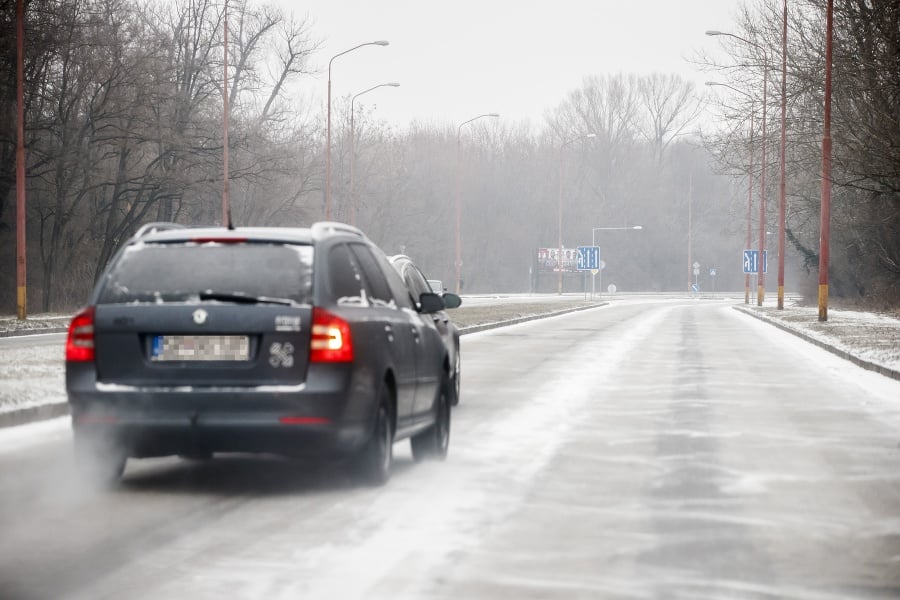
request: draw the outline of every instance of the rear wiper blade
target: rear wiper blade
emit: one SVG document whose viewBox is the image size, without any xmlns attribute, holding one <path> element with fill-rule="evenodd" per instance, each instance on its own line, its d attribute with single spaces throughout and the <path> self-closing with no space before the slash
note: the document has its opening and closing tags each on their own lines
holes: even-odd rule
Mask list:
<svg viewBox="0 0 900 600">
<path fill-rule="evenodd" d="M 273 304 L 291 306 L 296 304 L 292 299 L 277 298 L 262 296 L 255 296 L 237 293 L 219 292 L 208 290 L 199 294 L 200 301 L 213 300 L 246 304 Z"/>
</svg>

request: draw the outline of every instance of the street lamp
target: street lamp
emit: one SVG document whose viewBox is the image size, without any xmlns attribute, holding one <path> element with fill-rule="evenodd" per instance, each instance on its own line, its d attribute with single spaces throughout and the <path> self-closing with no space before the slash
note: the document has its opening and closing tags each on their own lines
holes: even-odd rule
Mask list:
<svg viewBox="0 0 900 600">
<path fill-rule="evenodd" d="M 709 30 L 704 33 L 710 36 L 726 36 L 734 38 L 758 49 L 763 55 L 764 66 L 763 89 L 762 120 L 762 129 L 761 133 L 762 141 L 760 211 L 759 265 L 757 282 L 758 290 L 757 305 L 762 307 L 765 293 L 765 274 L 762 264 L 766 242 L 765 232 L 766 214 L 766 122 L 767 87 L 769 63 L 768 54 L 763 46 L 735 34 L 713 30 Z"/>
<path fill-rule="evenodd" d="M 753 117 L 754 113 L 753 106 L 753 97 L 749 94 L 737 88 L 727 84 L 710 81 L 706 81 L 704 85 L 711 86 L 718 86 L 727 87 L 749 98 L 751 103 L 750 110 L 750 126 L 748 150 L 749 157 L 748 176 L 748 201 L 747 226 L 746 249 L 749 249 L 752 243 L 752 191 L 753 169 Z M 745 274 L 745 304 L 749 304 L 750 292 L 750 273 Z M 762 257 L 760 257 L 757 264 L 761 263 Z"/>
<path fill-rule="evenodd" d="M 563 142 L 558 149 L 559 173 L 558 213 L 558 255 L 557 260 L 558 282 L 558 294 L 562 295 L 562 274 L 563 270 L 562 253 L 562 224 L 563 190 L 563 149 L 567 146 L 575 142 L 582 140 L 596 137 L 596 133 L 589 133 Z"/>
<path fill-rule="evenodd" d="M 596 231 L 621 230 L 641 230 L 644 228 L 640 225 L 629 227 L 596 227 L 592 228 L 592 246 L 596 246 L 595 235 Z M 602 298 L 602 266 L 598 270 L 598 274 L 600 275 L 601 287 L 600 294 Z M 592 291 L 591 295 L 592 299 L 595 291 L 594 282 L 594 278 L 592 275 Z"/>
<path fill-rule="evenodd" d="M 456 160 L 457 166 L 456 172 L 455 209 L 456 215 L 455 238 L 455 293 L 460 295 L 461 289 L 461 210 L 461 131 L 462 127 L 476 120 L 487 117 L 496 118 L 500 116 L 498 113 L 485 113 L 472 118 L 459 124 L 457 135 Z"/>
<path fill-rule="evenodd" d="M 820 214 L 820 243 L 819 266 L 818 307 L 818 321 L 823 322 L 827 321 L 828 303 L 828 274 L 830 246 L 831 167 L 831 153 L 832 149 L 831 128 L 832 65 L 833 25 L 833 0 L 828 0 L 826 19 L 826 39 L 824 117 L 824 128 L 822 146 L 821 205 Z"/>
<path fill-rule="evenodd" d="M 331 95 L 332 83 L 331 78 L 332 62 L 338 57 L 365 46 L 372 45 L 385 46 L 390 45 L 388 41 L 381 40 L 363 43 L 335 55 L 329 60 L 327 90 L 327 131 L 326 136 L 327 140 L 326 145 L 326 183 L 325 206 L 325 216 L 326 220 L 330 220 L 331 216 L 331 103 Z"/>
<path fill-rule="evenodd" d="M 787 21 L 788 17 L 787 0 L 783 0 L 782 56 L 781 107 L 780 158 L 779 203 L 778 262 L 778 292 L 777 309 L 784 310 L 784 267 L 785 245 L 786 212 L 786 92 L 787 52 Z"/>
<path fill-rule="evenodd" d="M 16 164 L 16 256 L 17 320 L 23 320 L 27 319 L 26 239 L 26 192 L 25 188 L 26 182 L 24 132 L 24 67 L 25 15 L 24 0 L 17 0 L 16 5 Z"/>
<path fill-rule="evenodd" d="M 350 185 L 349 193 L 350 197 L 351 216 L 350 221 L 352 226 L 356 226 L 356 204 L 354 192 L 354 153 L 355 136 L 354 125 L 354 104 L 356 98 L 381 87 L 399 87 L 400 83 L 390 82 L 376 85 L 356 94 L 351 97 L 350 112 Z"/>
</svg>

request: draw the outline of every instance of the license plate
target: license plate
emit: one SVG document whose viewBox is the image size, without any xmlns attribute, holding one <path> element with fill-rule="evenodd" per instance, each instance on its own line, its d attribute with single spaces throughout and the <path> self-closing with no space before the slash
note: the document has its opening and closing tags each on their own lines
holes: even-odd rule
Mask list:
<svg viewBox="0 0 900 600">
<path fill-rule="evenodd" d="M 151 360 L 156 361 L 247 361 L 249 357 L 249 336 L 181 335 L 157 335 L 152 337 L 151 354 Z"/>
</svg>

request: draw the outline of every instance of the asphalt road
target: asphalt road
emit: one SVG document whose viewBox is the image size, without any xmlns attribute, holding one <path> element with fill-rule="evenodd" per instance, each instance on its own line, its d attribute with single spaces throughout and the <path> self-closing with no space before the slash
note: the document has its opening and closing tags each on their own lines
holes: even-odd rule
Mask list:
<svg viewBox="0 0 900 600">
<path fill-rule="evenodd" d="M 897 598 L 900 592 L 900 383 L 864 370 L 717 302 L 649 300 L 621 303 L 463 337 L 463 397 L 454 415 L 448 462 L 413 464 L 406 444 L 397 444 L 393 478 L 384 489 L 356 488 L 336 466 L 233 456 L 202 464 L 170 459 L 131 462 L 120 488 L 100 493 L 81 485 L 73 473 L 66 422 L 45 423 L 40 434 L 0 441 L 0 599 L 191 598 L 395 598 Z"/>
</svg>

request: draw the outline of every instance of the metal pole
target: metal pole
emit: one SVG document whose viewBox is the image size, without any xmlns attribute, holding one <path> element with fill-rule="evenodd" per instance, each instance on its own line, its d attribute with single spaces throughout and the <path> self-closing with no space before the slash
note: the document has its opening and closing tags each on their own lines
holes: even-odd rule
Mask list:
<svg viewBox="0 0 900 600">
<path fill-rule="evenodd" d="M 326 171 L 325 194 L 325 220 L 331 220 L 331 115 L 332 82 L 331 77 L 333 61 L 338 57 L 365 46 L 374 45 L 385 46 L 390 45 L 388 41 L 381 40 L 379 41 L 367 42 L 356 46 L 332 56 L 328 64 L 327 101 L 326 140 Z"/>
<path fill-rule="evenodd" d="M 331 77 L 331 68 L 334 57 L 329 61 L 327 89 L 327 112 L 326 155 L 326 174 L 325 197 L 325 219 L 330 221 L 331 215 L 331 103 L 331 90 L 332 86 Z"/>
<path fill-rule="evenodd" d="M 591 301 L 593 301 L 594 296 L 595 292 L 596 274 L 592 273 L 592 277 L 591 282 L 592 285 L 591 290 Z M 596 247 L 595 237 L 596 229 L 592 228 L 592 247 Z M 599 273 L 599 262 L 597 265 Z"/>
<path fill-rule="evenodd" d="M 456 284 L 455 288 L 458 295 L 461 291 L 461 188 L 461 133 L 462 127 L 476 120 L 486 117 L 499 118 L 499 113 L 485 113 L 472 118 L 459 124 L 457 133 L 457 137 L 456 200 L 455 198 L 456 212 L 455 245 L 455 276 Z"/>
<path fill-rule="evenodd" d="M 758 291 L 757 306 L 763 306 L 765 291 L 765 273 L 766 227 L 766 148 L 767 144 L 766 133 L 766 118 L 768 66 L 769 62 L 766 54 L 764 54 L 764 77 L 761 138 L 762 138 L 761 171 L 760 196 L 759 239 L 758 281 Z"/>
<path fill-rule="evenodd" d="M 354 116 L 354 103 L 356 96 L 351 97 L 350 139 L 349 150 L 350 155 L 349 159 L 350 163 L 350 172 L 349 195 L 351 215 L 350 216 L 350 222 L 352 226 L 356 226 L 356 204 L 354 186 L 355 135 Z"/>
<path fill-rule="evenodd" d="M 567 144 L 563 144 L 558 153 L 559 170 L 558 203 L 558 257 L 557 261 L 558 279 L 558 295 L 562 295 L 563 283 L 562 271 L 563 267 L 562 242 L 562 203 L 563 181 L 563 172 L 562 149 Z"/>
<path fill-rule="evenodd" d="M 224 108 L 223 123 L 223 180 L 222 203 L 222 222 L 225 227 L 230 228 L 231 224 L 229 200 L 229 111 L 228 68 L 228 1 L 226 0 L 225 4 L 224 19 L 224 60 L 223 99 Z"/>
<path fill-rule="evenodd" d="M 779 202 L 778 264 L 778 292 L 777 309 L 784 310 L 784 280 L 785 276 L 784 267 L 785 241 L 786 211 L 786 169 L 785 165 L 786 151 L 786 84 L 787 40 L 787 21 L 788 17 L 787 6 L 787 0 L 783 0 L 782 58 L 781 107 L 780 163 Z"/>
<path fill-rule="evenodd" d="M 455 270 L 455 290 L 456 294 L 461 294 L 461 190 L 461 139 L 460 141 L 462 123 L 458 128 L 456 151 L 456 173 L 455 206 L 455 258 L 454 262 Z"/>
<path fill-rule="evenodd" d="M 355 102 L 356 98 L 381 87 L 399 87 L 400 83 L 390 82 L 376 85 L 356 94 L 351 97 L 350 126 L 350 178 L 349 191 L 350 209 L 351 213 L 350 218 L 351 225 L 355 226 L 357 209 L 354 184 L 355 148 Z"/>
<path fill-rule="evenodd" d="M 688 291 L 690 292 L 692 288 L 691 284 L 692 270 L 693 272 L 692 262 L 693 264 L 692 257 L 692 173 L 689 176 L 689 208 L 688 231 L 688 257 L 688 261 L 687 265 L 688 269 Z"/>
<path fill-rule="evenodd" d="M 833 28 L 833 0 L 828 0 L 827 7 L 826 28 L 825 86 L 824 109 L 824 132 L 822 146 L 823 153 L 822 158 L 821 205 L 818 303 L 818 321 L 827 321 L 828 303 L 828 278 L 830 238 L 831 170 L 831 159 L 832 141 L 830 133 L 832 82 L 832 50 Z"/>
<path fill-rule="evenodd" d="M 24 0 L 17 0 L 16 6 L 17 56 L 17 131 L 16 154 L 16 222 L 17 255 L 16 270 L 17 300 L 17 319 L 22 320 L 27 319 L 26 245 L 25 216 L 25 165 L 24 142 Z"/>
<path fill-rule="evenodd" d="M 752 101 L 751 99 L 750 120 L 749 149 L 748 192 L 748 205 L 746 249 L 750 250 L 752 242 L 752 196 L 753 188 L 752 184 L 753 180 L 753 138 L 754 134 L 753 121 L 754 110 Z M 751 274 L 748 272 L 745 276 L 745 304 L 750 304 L 750 288 Z"/>
</svg>

